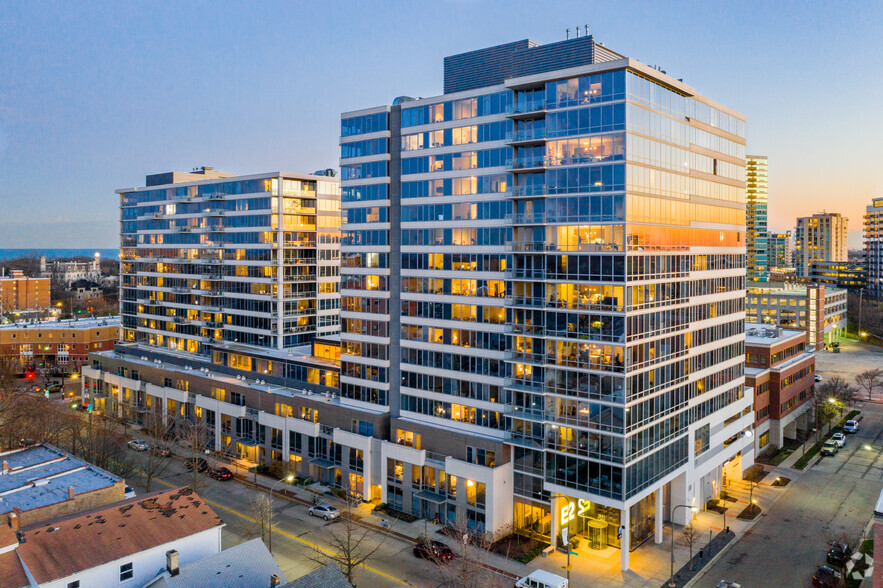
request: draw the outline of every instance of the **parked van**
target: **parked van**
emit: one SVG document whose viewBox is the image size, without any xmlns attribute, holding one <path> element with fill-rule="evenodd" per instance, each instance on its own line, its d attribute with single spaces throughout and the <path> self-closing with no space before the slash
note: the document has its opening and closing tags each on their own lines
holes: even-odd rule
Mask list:
<svg viewBox="0 0 883 588">
<path fill-rule="evenodd" d="M 527 576 L 518 580 L 515 584 L 515 588 L 568 588 L 568 579 L 549 572 L 538 569 L 531 573 Z"/>
</svg>

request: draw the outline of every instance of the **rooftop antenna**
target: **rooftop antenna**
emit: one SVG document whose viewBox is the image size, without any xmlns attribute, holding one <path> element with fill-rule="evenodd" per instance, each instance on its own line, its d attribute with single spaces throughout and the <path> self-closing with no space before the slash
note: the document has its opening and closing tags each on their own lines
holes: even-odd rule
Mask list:
<svg viewBox="0 0 883 588">
<path fill-rule="evenodd" d="M 579 38 L 580 28 L 579 26 L 575 28 L 576 34 L 576 38 Z"/>
<path fill-rule="evenodd" d="M 566 39 L 570 40 L 569 39 L 570 30 L 568 27 L 566 30 Z"/>
<path fill-rule="evenodd" d="M 589 27 L 586 23 L 585 28 L 585 36 L 589 36 Z"/>
</svg>

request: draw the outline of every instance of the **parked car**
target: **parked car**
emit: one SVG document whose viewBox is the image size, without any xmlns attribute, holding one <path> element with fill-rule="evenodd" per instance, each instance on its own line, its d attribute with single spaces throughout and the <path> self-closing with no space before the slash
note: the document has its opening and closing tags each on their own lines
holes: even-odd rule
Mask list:
<svg viewBox="0 0 883 588">
<path fill-rule="evenodd" d="M 841 542 L 835 541 L 830 544 L 826 559 L 828 564 L 839 567 L 845 566 L 852 554 L 852 550 L 848 544 Z"/>
<path fill-rule="evenodd" d="M 850 434 L 855 433 L 859 430 L 859 422 L 856 420 L 848 420 L 843 427 L 843 431 Z"/>
<path fill-rule="evenodd" d="M 721 580 L 716 586 L 716 588 L 741 588 L 741 585 L 737 583 L 724 580 Z"/>
<path fill-rule="evenodd" d="M 149 452 L 153 455 L 155 455 L 163 457 L 167 457 L 171 456 L 171 452 L 168 448 L 161 446 L 154 446 L 149 449 Z"/>
<path fill-rule="evenodd" d="M 827 440 L 823 445 L 821 449 L 821 454 L 824 456 L 832 456 L 836 454 L 839 450 L 838 444 L 831 440 Z"/>
<path fill-rule="evenodd" d="M 185 461 L 185 466 L 188 470 L 200 472 L 205 472 L 208 468 L 208 462 L 203 458 L 191 458 L 186 460 Z"/>
<path fill-rule="evenodd" d="M 62 392 L 63 388 L 62 384 L 59 384 L 55 383 L 57 384 L 52 384 L 47 387 L 46 390 L 49 393 L 53 393 Z"/>
<path fill-rule="evenodd" d="M 443 543 L 438 541 L 432 541 L 428 542 L 422 541 L 414 545 L 413 552 L 416 557 L 440 563 L 446 563 L 454 558 L 454 554 L 450 547 Z"/>
<path fill-rule="evenodd" d="M 125 485 L 124 490 L 124 497 L 125 499 L 134 498 L 136 497 L 136 493 L 135 491 L 131 486 Z"/>
<path fill-rule="evenodd" d="M 839 432 L 832 435 L 831 440 L 840 448 L 844 447 L 846 442 L 846 438 L 845 434 Z"/>
<path fill-rule="evenodd" d="M 821 382 L 822 380 L 822 376 L 818 374 L 815 374 L 814 379 L 815 382 Z"/>
<path fill-rule="evenodd" d="M 318 504 L 310 507 L 309 512 L 310 515 L 320 517 L 327 521 L 331 519 L 339 518 L 339 512 L 337 508 L 326 504 Z"/>
<path fill-rule="evenodd" d="M 835 588 L 839 586 L 842 578 L 842 574 L 828 566 L 820 566 L 812 579 L 813 586 L 824 588 Z"/>
<path fill-rule="evenodd" d="M 229 480 L 233 478 L 233 474 L 228 468 L 224 467 L 217 467 L 213 468 L 208 468 L 208 475 L 213 478 L 220 481 L 224 481 Z"/>
<path fill-rule="evenodd" d="M 132 449 L 136 451 L 145 451 L 149 449 L 149 445 L 145 442 L 141 440 L 130 440 L 127 445 Z"/>
</svg>

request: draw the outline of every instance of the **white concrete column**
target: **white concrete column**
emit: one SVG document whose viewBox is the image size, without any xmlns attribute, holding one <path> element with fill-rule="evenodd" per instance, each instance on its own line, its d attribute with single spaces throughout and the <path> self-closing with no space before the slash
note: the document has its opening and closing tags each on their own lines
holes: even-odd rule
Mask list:
<svg viewBox="0 0 883 588">
<path fill-rule="evenodd" d="M 214 423 L 214 439 L 215 451 L 220 451 L 222 447 L 221 441 L 221 420 L 222 416 L 219 410 L 215 410 L 214 413 L 215 418 Z"/>
<path fill-rule="evenodd" d="M 554 495 L 551 499 L 551 546 L 554 548 L 558 547 L 558 535 L 561 530 L 561 513 L 560 509 L 566 502 L 566 498 L 561 495 Z"/>
<path fill-rule="evenodd" d="M 655 491 L 655 527 L 654 542 L 660 545 L 663 541 L 663 525 L 664 517 L 663 488 L 661 487 Z"/>
<path fill-rule="evenodd" d="M 626 507 L 622 509 L 620 517 L 621 531 L 621 571 L 629 571 L 630 527 L 630 507 Z"/>
<path fill-rule="evenodd" d="M 380 466 L 380 482 L 379 482 L 381 490 L 381 503 L 388 503 L 387 480 L 388 471 L 387 470 L 387 458 L 381 453 Z"/>
</svg>

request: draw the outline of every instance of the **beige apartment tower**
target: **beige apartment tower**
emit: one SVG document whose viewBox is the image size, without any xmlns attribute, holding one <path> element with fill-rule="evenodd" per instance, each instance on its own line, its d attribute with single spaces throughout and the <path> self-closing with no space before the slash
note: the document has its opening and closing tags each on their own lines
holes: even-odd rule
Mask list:
<svg viewBox="0 0 883 588">
<path fill-rule="evenodd" d="M 797 274 L 803 277 L 808 277 L 811 273 L 811 266 L 813 261 L 847 261 L 847 227 L 848 219 L 837 213 L 830 213 L 822 212 L 811 216 L 798 218 L 795 236 L 795 263 Z"/>
</svg>

